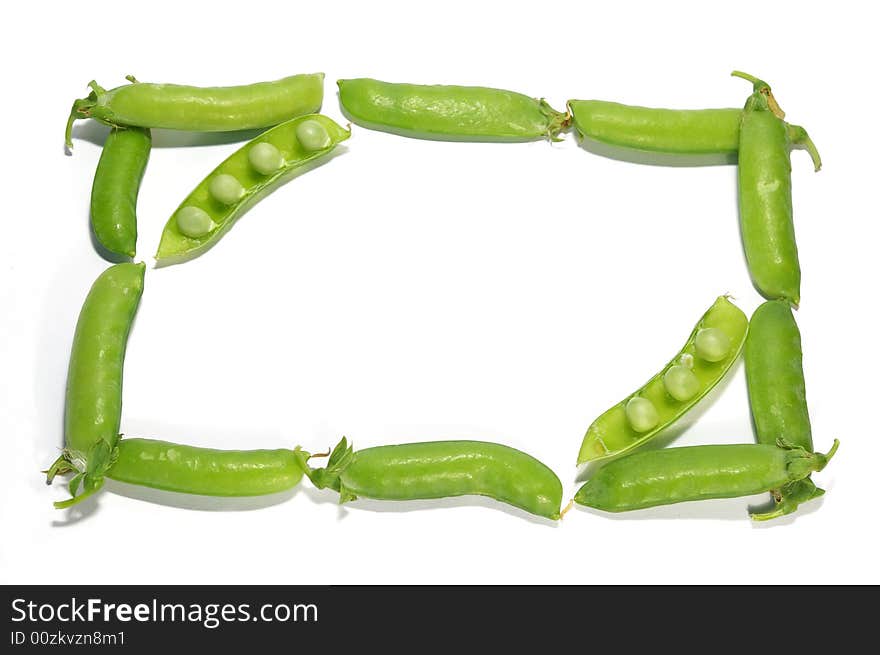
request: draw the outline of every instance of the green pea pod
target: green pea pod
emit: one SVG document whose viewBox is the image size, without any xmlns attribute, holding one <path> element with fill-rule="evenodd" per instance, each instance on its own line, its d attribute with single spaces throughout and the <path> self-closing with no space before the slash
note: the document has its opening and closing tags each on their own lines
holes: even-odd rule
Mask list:
<svg viewBox="0 0 880 655">
<path fill-rule="evenodd" d="M 743 245 L 750 274 L 757 290 L 767 299 L 785 299 L 797 306 L 800 301 L 800 282 L 801 276 L 793 222 L 790 151 L 793 146 L 803 146 L 810 152 L 816 170 L 820 170 L 821 162 L 818 152 L 804 129 L 784 122 L 784 114 L 777 104 L 768 83 L 736 70 L 733 75 L 744 78 L 753 83 L 754 91 L 747 101 L 742 116 L 740 131 L 738 172 L 740 223 Z"/>
<path fill-rule="evenodd" d="M 619 455 L 644 444 L 680 418 L 722 380 L 738 357 L 744 343 L 748 329 L 748 318 L 726 296 L 718 298 L 696 325 L 683 348 L 660 372 L 638 390 L 599 416 L 587 430 L 578 455 L 578 465 Z"/>
<path fill-rule="evenodd" d="M 200 255 L 212 247 L 245 211 L 267 194 L 293 177 L 326 159 L 339 143 L 349 138 L 351 132 L 323 115 L 316 114 L 295 118 L 264 132 L 227 158 L 190 193 L 166 224 L 156 256 L 157 266 L 182 263 Z"/>
<path fill-rule="evenodd" d="M 90 219 L 95 236 L 100 244 L 116 257 L 135 257 L 137 233 L 136 207 L 139 188 L 151 150 L 151 135 L 149 130 L 140 128 L 112 129 L 105 142 L 96 172 L 92 188 Z"/>
<path fill-rule="evenodd" d="M 110 267 L 99 276 L 92 286 L 81 309 L 74 336 L 68 375 L 65 409 L 65 448 L 61 456 L 47 471 L 47 484 L 58 474 L 76 471 L 78 475 L 71 486 L 72 499 L 56 504 L 56 508 L 68 507 L 98 490 L 103 483 L 103 477 L 115 458 L 121 415 L 123 367 L 128 334 L 142 294 L 145 264 L 121 263 Z M 76 495 L 81 486 L 83 495 Z"/>
<path fill-rule="evenodd" d="M 304 474 L 298 457 L 293 450 L 284 449 L 262 450 L 221 450 L 189 446 L 151 439 L 125 438 L 119 441 L 118 454 L 113 464 L 106 473 L 106 477 L 116 481 L 168 491 L 211 496 L 230 497 L 256 496 L 280 492 L 296 487 Z"/>
<path fill-rule="evenodd" d="M 751 412 L 758 444 L 773 444 L 780 439 L 809 451 L 813 449 L 812 433 L 807 405 L 802 360 L 801 335 L 788 302 L 783 300 L 765 302 L 752 314 L 744 352 L 745 366 Z M 779 516 L 794 512 L 799 504 L 823 495 L 824 491 L 817 487 L 808 477 L 772 491 L 777 505 L 772 514 Z"/>
<path fill-rule="evenodd" d="M 801 336 L 789 304 L 785 300 L 764 302 L 752 315 L 744 353 L 745 366 L 751 410 L 759 443 L 775 443 L 780 437 L 792 444 L 811 451 L 813 447 L 811 427 L 807 405 L 802 360 Z"/>
<path fill-rule="evenodd" d="M 344 437 L 331 454 L 326 469 L 313 469 L 308 466 L 309 453 L 297 451 L 303 468 L 315 487 L 335 489 L 340 495 L 340 504 L 362 497 L 380 500 L 402 500 L 431 499 L 469 495 L 482 495 L 504 502 L 536 515 L 555 520 L 560 518 L 562 486 L 557 476 L 541 462 L 518 450 L 498 444 L 475 441 L 443 441 L 375 447 L 354 452 Z"/>
<path fill-rule="evenodd" d="M 73 123 L 78 119 L 92 118 L 113 127 L 131 126 L 207 132 L 214 131 L 231 131 L 266 127 L 280 123 L 294 117 L 319 111 L 323 100 L 323 73 L 290 76 L 276 81 L 225 87 L 197 87 L 185 85 L 145 83 L 138 82 L 131 76 L 126 77 L 132 84 L 106 90 L 94 81 L 88 83 L 93 91 L 85 98 L 75 100 L 66 127 L 65 142 L 68 148 L 72 147 L 71 134 Z"/>
<path fill-rule="evenodd" d="M 580 488 L 573 501 L 579 504 L 609 512 L 621 512 L 688 501 L 747 496 L 766 492 L 800 482 L 814 471 L 821 471 L 837 450 L 837 439 L 827 455 L 811 452 L 781 441 L 777 445 L 759 444 L 714 445 L 673 448 L 635 453 L 606 464 Z M 753 514 L 755 520 L 773 519 L 776 515 Z"/>
<path fill-rule="evenodd" d="M 551 108 L 546 102 L 518 93 L 500 89 L 473 86 L 429 85 L 390 83 L 368 78 L 338 80 L 340 102 L 344 113 L 351 121 L 368 129 L 379 130 L 410 137 L 435 140 L 497 142 L 521 142 L 546 138 L 557 141 L 558 134 L 568 125 L 568 115 Z"/>
<path fill-rule="evenodd" d="M 614 102 L 594 100 L 569 100 L 568 105 L 572 118 L 572 124 L 582 138 L 587 138 L 610 145 L 644 151 L 686 155 L 716 154 L 735 155 L 738 151 L 741 110 L 732 108 L 689 110 L 675 110 L 626 105 Z"/>
</svg>

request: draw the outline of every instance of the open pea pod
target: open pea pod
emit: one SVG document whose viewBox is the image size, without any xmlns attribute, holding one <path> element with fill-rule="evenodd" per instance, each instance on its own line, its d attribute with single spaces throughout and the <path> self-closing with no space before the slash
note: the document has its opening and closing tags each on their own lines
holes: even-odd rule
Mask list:
<svg viewBox="0 0 880 655">
<path fill-rule="evenodd" d="M 349 138 L 351 132 L 324 115 L 314 114 L 295 118 L 264 132 L 227 158 L 192 191 L 166 223 L 156 256 L 157 266 L 181 263 L 197 257 L 214 245 L 247 209 L 275 188 L 322 161 L 343 141 Z"/>
<path fill-rule="evenodd" d="M 680 418 L 721 381 L 741 352 L 748 330 L 748 318 L 725 295 L 718 298 L 696 325 L 683 348 L 657 375 L 635 392 L 599 416 L 589 427 L 583 440 L 578 457 L 578 464 L 610 457 L 629 451 L 647 442 Z"/>
</svg>

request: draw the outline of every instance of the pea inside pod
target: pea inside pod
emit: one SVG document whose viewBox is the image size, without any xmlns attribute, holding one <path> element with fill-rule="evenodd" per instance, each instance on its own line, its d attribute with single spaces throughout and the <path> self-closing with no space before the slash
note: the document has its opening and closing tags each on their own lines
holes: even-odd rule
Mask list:
<svg viewBox="0 0 880 655">
<path fill-rule="evenodd" d="M 191 192 L 166 223 L 156 256 L 157 266 L 180 263 L 198 256 L 214 245 L 242 214 L 264 195 L 330 154 L 339 143 L 349 138 L 350 132 L 325 116 L 315 114 L 295 118 L 263 133 L 228 157 Z"/>
<path fill-rule="evenodd" d="M 303 470 L 317 488 L 332 488 L 340 494 L 340 504 L 361 497 L 382 500 L 412 500 L 477 495 L 487 496 L 545 518 L 556 520 L 560 518 L 562 487 L 560 480 L 547 466 L 523 452 L 503 445 L 478 441 L 442 441 L 374 447 L 355 452 L 344 437 L 333 451 L 325 468 L 313 469 L 308 465 L 309 454 L 299 450 Z"/>
<path fill-rule="evenodd" d="M 748 329 L 748 318 L 726 296 L 718 298 L 696 325 L 683 348 L 660 372 L 638 390 L 597 418 L 587 430 L 578 455 L 578 464 L 618 455 L 642 445 L 680 418 L 723 379 L 742 349 Z"/>
</svg>

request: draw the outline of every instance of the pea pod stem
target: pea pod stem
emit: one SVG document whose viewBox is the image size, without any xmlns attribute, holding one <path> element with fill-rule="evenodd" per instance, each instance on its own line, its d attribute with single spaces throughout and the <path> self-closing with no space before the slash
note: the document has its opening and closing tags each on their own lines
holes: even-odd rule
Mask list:
<svg viewBox="0 0 880 655">
<path fill-rule="evenodd" d="M 316 488 L 321 489 L 329 488 L 340 492 L 340 474 L 348 466 L 353 456 L 353 447 L 348 444 L 347 438 L 343 437 L 334 448 L 326 453 L 311 454 L 298 447 L 293 451 L 304 473 Z M 311 468 L 308 463 L 310 459 L 330 457 L 325 468 Z"/>
<path fill-rule="evenodd" d="M 820 155 L 815 145 L 804 128 L 796 125 L 787 124 L 786 127 L 790 142 L 795 146 L 802 148 L 807 151 L 811 158 L 814 165 L 814 171 L 818 172 L 821 168 L 822 164 Z"/>
<path fill-rule="evenodd" d="M 90 489 L 63 501 L 57 501 L 53 503 L 54 509 L 67 509 L 76 505 L 82 502 L 95 494 L 103 488 L 104 481 L 102 478 L 99 483 L 92 487 Z"/>
<path fill-rule="evenodd" d="M 92 91 L 84 98 L 76 99 L 73 103 L 66 125 L 65 132 L 65 149 L 67 154 L 72 154 L 73 143 L 72 142 L 72 129 L 76 120 L 84 118 L 93 117 L 95 112 L 94 108 L 99 94 L 105 93 L 105 89 L 98 84 L 96 80 L 91 80 L 87 85 Z M 96 119 L 100 120 L 96 115 Z"/>
<path fill-rule="evenodd" d="M 748 81 L 752 83 L 755 91 L 761 92 L 764 90 L 770 91 L 770 85 L 766 82 L 752 75 L 741 71 L 736 70 L 731 72 L 731 76 L 737 77 Z"/>
<path fill-rule="evenodd" d="M 559 518 L 561 521 L 570 510 L 571 510 L 575 503 L 575 499 L 571 499 L 560 512 Z"/>
<path fill-rule="evenodd" d="M 778 490 L 772 490 L 775 504 L 773 509 L 767 512 L 751 512 L 751 518 L 756 521 L 767 521 L 794 513 L 801 504 L 824 495 L 825 491 L 814 484 L 809 478 L 787 484 Z"/>
<path fill-rule="evenodd" d="M 52 464 L 47 470 L 40 471 L 46 475 L 46 484 L 51 485 L 55 477 L 59 475 L 65 475 L 76 470 L 70 461 L 66 448 L 62 453 Z"/>
<path fill-rule="evenodd" d="M 762 95 L 766 100 L 768 108 L 775 116 L 781 120 L 785 118 L 785 113 L 781 108 L 772 93 L 770 85 L 766 82 L 749 74 L 739 71 L 733 71 L 731 75 L 748 81 L 752 83 L 754 92 Z"/>
<path fill-rule="evenodd" d="M 117 446 L 113 446 L 102 440 L 93 444 L 86 453 L 68 448 L 64 449 L 61 457 L 50 467 L 47 477 L 47 483 L 51 483 L 52 479 L 58 474 L 74 473 L 74 477 L 68 482 L 68 489 L 71 497 L 67 500 L 54 503 L 55 509 L 63 509 L 71 507 L 90 497 L 103 487 L 107 472 L 115 463 L 119 452 Z"/>
</svg>

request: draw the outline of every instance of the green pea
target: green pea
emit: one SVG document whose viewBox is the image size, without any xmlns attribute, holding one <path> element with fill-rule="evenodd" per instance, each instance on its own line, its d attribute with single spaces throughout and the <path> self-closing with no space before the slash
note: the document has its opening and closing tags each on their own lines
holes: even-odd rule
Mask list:
<svg viewBox="0 0 880 655">
<path fill-rule="evenodd" d="M 312 120 L 308 120 L 299 124 L 296 129 L 296 136 L 303 148 L 307 151 L 316 151 L 328 147 L 332 141 L 327 131 L 319 122 Z"/>
<path fill-rule="evenodd" d="M 658 412 L 651 401 L 645 398 L 637 397 L 633 397 L 625 404 L 625 411 L 626 417 L 632 429 L 639 433 L 647 432 L 656 426 L 660 419 Z"/>
<path fill-rule="evenodd" d="M 237 202 L 245 194 L 245 189 L 235 177 L 229 174 L 219 174 L 212 178 L 209 183 L 208 189 L 210 194 L 218 201 L 226 205 L 231 205 Z"/>
<path fill-rule="evenodd" d="M 744 250 L 751 278 L 757 290 L 767 299 L 785 299 L 797 306 L 800 301 L 800 283 L 801 275 L 793 222 L 790 151 L 794 145 L 803 145 L 810 153 L 816 171 L 822 166 L 819 154 L 804 128 L 787 124 L 783 121 L 784 114 L 777 104 L 768 83 L 735 70 L 734 75 L 752 82 L 754 91 L 746 103 L 741 122 L 738 173 L 740 224 Z"/>
<path fill-rule="evenodd" d="M 559 520 L 563 486 L 553 471 L 534 458 L 518 450 L 498 444 L 476 441 L 445 441 L 382 446 L 354 452 L 344 437 L 331 454 L 326 468 L 313 469 L 308 466 L 309 453 L 299 451 L 302 466 L 315 487 L 335 489 L 340 495 L 340 504 L 362 497 L 380 500 L 403 500 L 430 499 L 468 495 L 486 496 L 517 507 L 533 514 L 554 520 Z"/>
<path fill-rule="evenodd" d="M 127 483 L 174 492 L 226 497 L 255 496 L 280 492 L 296 487 L 303 475 L 303 470 L 294 451 L 285 449 L 267 450 L 220 450 L 188 446 L 157 440 L 134 438 L 120 439 L 116 459 L 107 472 L 107 478 Z"/>
<path fill-rule="evenodd" d="M 730 351 L 732 345 L 730 337 L 720 328 L 706 328 L 698 331 L 696 335 L 695 342 L 696 355 L 702 359 L 711 362 L 717 362 L 726 358 Z"/>
<path fill-rule="evenodd" d="M 108 268 L 94 282 L 82 306 L 74 335 L 68 372 L 64 420 L 65 448 L 61 456 L 49 469 L 47 483 L 58 473 L 77 472 L 70 484 L 71 500 L 56 503 L 56 507 L 67 507 L 89 496 L 101 487 L 118 439 L 121 416 L 123 367 L 128 335 L 142 294 L 145 268 L 144 264 L 121 263 Z"/>
<path fill-rule="evenodd" d="M 68 120 L 65 137 L 68 148 L 72 147 L 71 132 L 74 120 L 91 118 L 112 126 L 133 126 L 198 131 L 232 131 L 266 127 L 278 124 L 294 117 L 319 112 L 323 98 L 323 73 L 290 76 L 276 81 L 225 87 L 197 87 L 185 85 L 142 83 L 129 76 L 131 84 L 107 90 L 93 81 L 88 85 L 93 89 L 89 96 L 75 101 Z"/>
<path fill-rule="evenodd" d="M 135 256 L 137 233 L 136 205 L 140 185 L 151 150 L 151 135 L 149 130 L 138 128 L 112 129 L 106 139 L 95 175 L 91 195 L 90 219 L 95 236 L 100 244 L 116 257 L 122 258 Z"/>
<path fill-rule="evenodd" d="M 179 231 L 184 235 L 191 238 L 201 238 L 211 232 L 217 227 L 207 212 L 200 208 L 192 206 L 186 206 L 180 208 L 176 213 L 176 224 Z"/>
<path fill-rule="evenodd" d="M 813 448 L 811 425 L 807 405 L 802 360 L 801 335 L 787 300 L 764 302 L 752 315 L 744 352 L 745 368 L 751 412 L 758 443 L 773 444 L 779 437 L 810 452 Z M 825 494 L 823 490 L 819 488 L 808 477 L 774 490 L 776 506 L 773 511 L 778 515 L 791 514 L 802 503 Z"/>
<path fill-rule="evenodd" d="M 704 314 L 691 333 L 683 348 L 663 369 L 638 390 L 600 415 L 587 429 L 578 456 L 578 464 L 618 455 L 638 447 L 656 436 L 679 419 L 723 379 L 737 358 L 745 340 L 748 328 L 748 318 L 723 295 Z M 710 343 L 719 351 L 717 334 L 723 334 L 727 345 L 722 359 L 709 359 L 700 354 L 707 346 L 699 347 L 697 340 Z M 694 380 L 697 384 L 694 392 Z"/>
<path fill-rule="evenodd" d="M 545 138 L 558 141 L 558 134 L 568 127 L 568 115 L 553 109 L 544 101 L 511 91 L 485 87 L 445 85 L 424 85 L 383 82 L 372 78 L 338 80 L 340 102 L 345 115 L 358 125 L 410 137 L 439 140 L 499 142 L 530 141 Z"/>
<path fill-rule="evenodd" d="M 248 152 L 248 159 L 250 163 L 256 171 L 263 175 L 269 175 L 275 172 L 284 165 L 284 161 L 280 151 L 273 144 L 266 142 L 262 142 L 254 145 Z"/>
<path fill-rule="evenodd" d="M 575 503 L 609 512 L 621 512 L 688 501 L 747 496 L 770 491 L 804 479 L 815 471 L 821 471 L 836 452 L 838 445 L 836 440 L 828 454 L 813 453 L 781 441 L 778 445 L 756 444 L 717 445 L 673 448 L 635 453 L 606 464 L 579 489 L 574 499 Z M 753 519 L 764 520 L 774 515 L 752 514 Z"/>
<path fill-rule="evenodd" d="M 188 195 L 165 225 L 156 256 L 157 266 L 180 263 L 201 255 L 218 242 L 240 216 L 264 196 L 294 177 L 299 170 L 306 170 L 329 158 L 335 147 L 350 136 L 350 132 L 325 116 L 315 114 L 295 118 L 264 132 L 224 160 Z M 319 126 L 321 130 L 311 127 L 305 131 L 312 136 L 321 131 L 330 137 L 330 142 L 318 150 L 309 150 L 298 137 L 298 129 L 304 122 Z M 281 167 L 266 173 L 277 162 L 276 151 L 280 155 Z"/>
<path fill-rule="evenodd" d="M 690 368 L 682 365 L 672 365 L 663 376 L 663 383 L 666 390 L 674 399 L 681 401 L 685 401 L 695 396 L 700 390 L 701 385 L 699 380 Z"/>
</svg>

